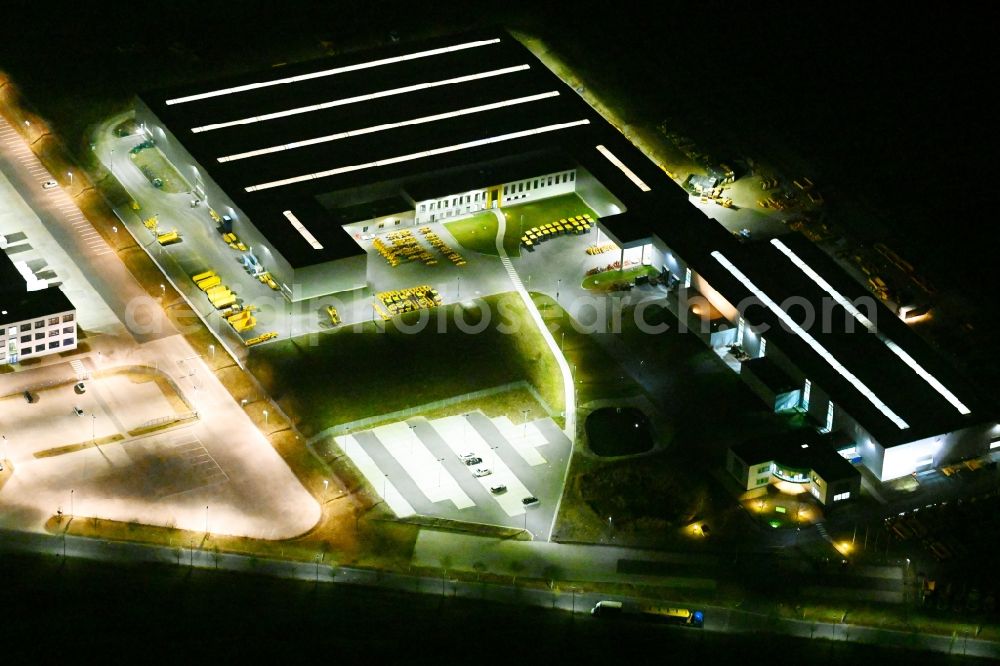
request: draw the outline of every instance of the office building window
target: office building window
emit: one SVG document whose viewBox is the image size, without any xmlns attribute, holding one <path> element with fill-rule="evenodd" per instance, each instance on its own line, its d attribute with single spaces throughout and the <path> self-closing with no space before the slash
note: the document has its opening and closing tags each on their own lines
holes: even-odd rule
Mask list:
<svg viewBox="0 0 1000 666">
<path fill-rule="evenodd" d="M 62 343 L 64 347 L 68 346 L 72 346 L 74 344 L 74 340 L 72 338 L 68 338 L 63 340 L 63 343 Z"/>
<path fill-rule="evenodd" d="M 576 180 L 575 179 L 575 172 L 570 172 L 569 176 L 569 180 L 572 181 Z"/>
<path fill-rule="evenodd" d="M 35 340 L 39 340 L 44 338 L 45 336 L 43 332 L 39 332 L 34 335 Z"/>
<path fill-rule="evenodd" d="M 54 329 L 49 331 L 48 337 L 57 337 L 60 333 L 58 329 Z"/>
<path fill-rule="evenodd" d="M 466 195 L 465 198 L 465 202 L 466 204 L 471 203 L 471 197 L 470 195 Z"/>
<path fill-rule="evenodd" d="M 20 341 L 22 343 L 30 343 L 31 339 L 31 335 L 24 335 L 26 336 L 21 336 Z"/>
<path fill-rule="evenodd" d="M 518 184 L 518 193 L 523 192 L 524 188 L 524 184 L 523 182 Z"/>
<path fill-rule="evenodd" d="M 71 334 L 75 331 L 73 327 L 64 327 L 63 329 L 63 333 L 66 334 Z"/>
<path fill-rule="evenodd" d="M 835 502 L 845 500 L 850 498 L 851 493 L 849 491 L 834 495 L 833 499 Z"/>
<path fill-rule="evenodd" d="M 31 325 L 27 323 L 20 325 L 20 328 L 21 332 L 25 332 L 31 330 Z"/>
<path fill-rule="evenodd" d="M 48 347 L 50 349 L 54 349 L 59 347 L 59 341 L 57 340 L 55 341 L 49 342 Z"/>
<path fill-rule="evenodd" d="M 539 181 L 540 180 L 536 179 L 532 182 L 534 183 L 533 185 L 534 189 L 537 189 L 539 186 Z"/>
<path fill-rule="evenodd" d="M 503 190 L 503 194 L 506 195 L 509 193 L 508 190 L 508 185 L 504 185 Z"/>
<path fill-rule="evenodd" d="M 34 351 L 37 352 L 42 352 L 45 350 L 45 346 L 46 345 L 42 344 L 41 345 L 37 345 L 34 347 Z"/>
<path fill-rule="evenodd" d="M 27 347 L 21 350 L 21 356 L 26 355 L 34 353 L 33 352 L 31 348 Z"/>
<path fill-rule="evenodd" d="M 60 321 L 59 317 L 50 317 L 48 321 L 48 325 L 51 326 L 57 325 L 61 322 Z"/>
<path fill-rule="evenodd" d="M 426 212 L 426 204 L 421 204 L 419 209 L 421 213 L 422 212 Z"/>
<path fill-rule="evenodd" d="M 547 180 L 547 185 L 550 186 L 553 184 L 553 180 L 552 176 L 549 176 Z"/>
<path fill-rule="evenodd" d="M 37 329 L 42 328 L 46 325 L 44 320 L 39 320 L 34 322 L 34 328 Z"/>
<path fill-rule="evenodd" d="M 63 323 L 71 322 L 75 319 L 73 314 L 65 314 L 67 315 L 63 315 L 62 320 Z"/>
</svg>

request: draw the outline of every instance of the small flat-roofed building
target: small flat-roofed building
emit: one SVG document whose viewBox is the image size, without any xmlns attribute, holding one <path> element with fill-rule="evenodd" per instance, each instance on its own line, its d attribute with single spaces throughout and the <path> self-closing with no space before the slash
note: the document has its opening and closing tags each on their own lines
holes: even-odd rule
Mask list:
<svg viewBox="0 0 1000 666">
<path fill-rule="evenodd" d="M 822 437 L 811 431 L 803 431 L 759 438 L 731 447 L 727 454 L 727 471 L 748 491 L 766 487 L 773 482 L 779 481 L 800 486 L 814 496 L 821 504 L 828 505 L 859 497 L 861 477 L 859 472 L 834 449 L 828 437 Z"/>
<path fill-rule="evenodd" d="M 52 286 L 28 292 L 26 282 L 22 274 L 4 251 L 0 250 L 0 365 L 15 364 L 22 361 L 75 349 L 77 344 L 76 309 L 59 287 Z"/>
</svg>

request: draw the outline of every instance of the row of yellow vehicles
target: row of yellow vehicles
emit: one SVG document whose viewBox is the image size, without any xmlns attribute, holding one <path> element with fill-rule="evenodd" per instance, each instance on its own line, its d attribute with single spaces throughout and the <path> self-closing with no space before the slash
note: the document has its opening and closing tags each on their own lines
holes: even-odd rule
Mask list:
<svg viewBox="0 0 1000 666">
<path fill-rule="evenodd" d="M 521 245 L 530 250 L 540 242 L 565 234 L 580 234 L 587 233 L 594 223 L 590 215 L 585 213 L 583 214 L 561 219 L 557 221 L 534 227 L 525 231 L 521 238 Z"/>
</svg>

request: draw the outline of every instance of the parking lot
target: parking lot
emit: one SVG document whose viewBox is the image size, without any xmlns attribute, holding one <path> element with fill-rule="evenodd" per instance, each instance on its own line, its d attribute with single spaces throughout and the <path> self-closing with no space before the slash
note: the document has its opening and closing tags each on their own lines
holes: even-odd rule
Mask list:
<svg viewBox="0 0 1000 666">
<path fill-rule="evenodd" d="M 507 417 L 489 418 L 479 411 L 429 420 L 419 417 L 337 437 L 336 442 L 364 475 L 372 487 L 398 516 L 422 515 L 461 521 L 527 529 L 537 539 L 549 539 L 572 445 L 550 418 L 515 425 Z M 523 499 L 537 498 L 537 502 L 526 506 Z"/>
</svg>

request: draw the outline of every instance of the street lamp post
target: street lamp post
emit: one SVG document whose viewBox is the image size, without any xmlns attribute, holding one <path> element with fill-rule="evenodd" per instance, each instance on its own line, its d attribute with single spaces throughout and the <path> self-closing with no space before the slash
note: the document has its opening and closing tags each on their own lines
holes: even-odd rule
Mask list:
<svg viewBox="0 0 1000 666">
<path fill-rule="evenodd" d="M 417 438 L 415 431 L 415 425 L 409 425 L 411 434 L 410 443 L 410 451 L 409 451 L 411 458 L 414 451 L 414 445 Z"/>
<path fill-rule="evenodd" d="M 74 489 L 71 489 L 70 493 L 70 497 L 71 501 L 70 503 L 71 509 L 71 513 L 70 511 L 71 518 L 75 516 L 74 505 Z"/>
<path fill-rule="evenodd" d="M 96 433 L 95 435 L 96 427 L 96 414 L 92 414 L 92 445 L 96 445 Z"/>
<path fill-rule="evenodd" d="M 268 424 L 269 413 L 267 409 L 263 409 L 263 414 L 265 422 L 265 424 Z"/>
<path fill-rule="evenodd" d="M 70 182 L 70 188 L 72 188 L 73 184 L 73 180 L 74 176 L 72 171 L 68 171 L 67 174 L 69 178 Z"/>
<path fill-rule="evenodd" d="M 530 409 L 523 409 L 521 410 L 523 417 L 523 429 L 522 438 L 526 440 L 526 434 L 527 418 L 531 411 Z"/>
<path fill-rule="evenodd" d="M 457 277 L 457 293 L 456 300 L 460 300 L 460 295 L 461 277 Z"/>
<path fill-rule="evenodd" d="M 561 278 L 557 280 L 556 298 L 557 302 L 559 300 L 561 283 Z"/>
<path fill-rule="evenodd" d="M 438 466 L 438 474 L 437 487 L 440 487 L 442 475 L 443 465 L 445 458 L 437 458 Z"/>
<path fill-rule="evenodd" d="M 209 505 L 206 505 L 205 510 L 205 529 L 206 537 L 209 533 Z"/>
</svg>

